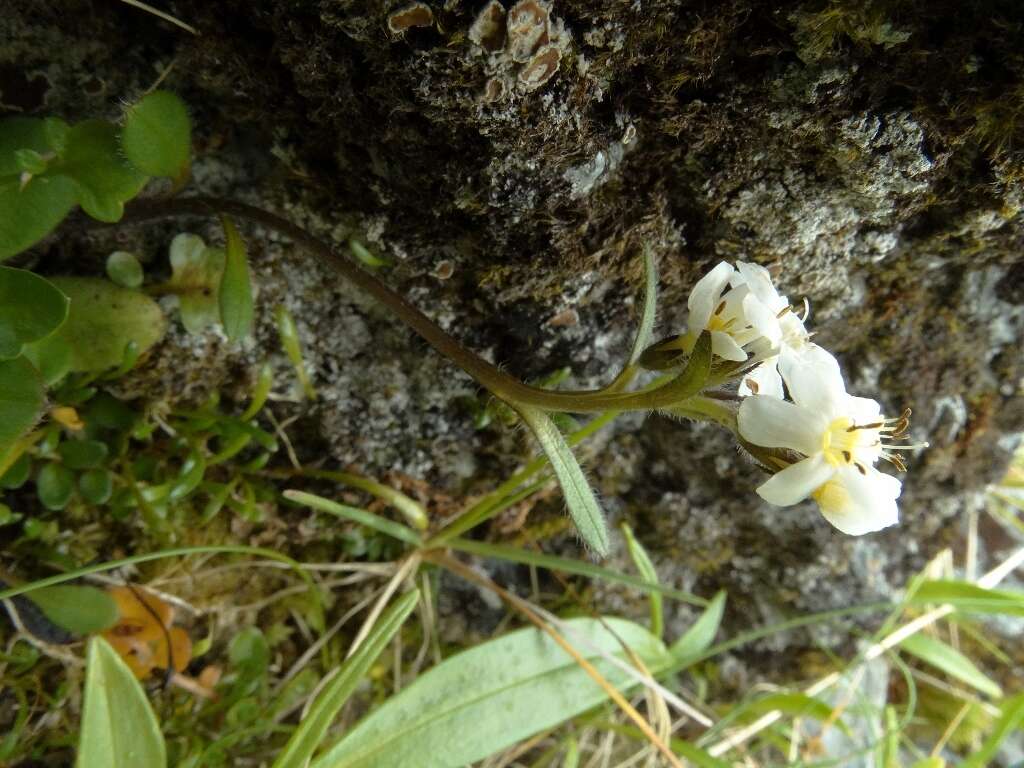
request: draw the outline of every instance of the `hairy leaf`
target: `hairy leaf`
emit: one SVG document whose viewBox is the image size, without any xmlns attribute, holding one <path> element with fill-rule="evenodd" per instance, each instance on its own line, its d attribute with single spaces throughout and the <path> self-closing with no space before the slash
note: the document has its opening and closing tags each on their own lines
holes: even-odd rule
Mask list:
<svg viewBox="0 0 1024 768">
<path fill-rule="evenodd" d="M 178 179 L 186 174 L 190 162 L 191 144 L 191 122 L 184 102 L 176 95 L 167 91 L 156 91 L 146 95 L 138 102 L 127 109 L 121 138 L 124 151 L 129 161 L 140 171 L 151 176 L 163 176 Z"/>
</svg>

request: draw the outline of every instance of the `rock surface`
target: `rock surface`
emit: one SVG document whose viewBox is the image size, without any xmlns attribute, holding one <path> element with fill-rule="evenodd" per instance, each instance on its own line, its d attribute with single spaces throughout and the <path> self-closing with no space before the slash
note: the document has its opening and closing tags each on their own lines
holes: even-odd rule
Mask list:
<svg viewBox="0 0 1024 768">
<path fill-rule="evenodd" d="M 415 4 L 314 0 L 174 0 L 161 6 L 200 31 L 198 37 L 119 2 L 4 0 L 0 23 L 0 110 L 66 117 L 110 116 L 161 77 L 189 103 L 198 132 L 194 190 L 243 199 L 279 211 L 340 246 L 354 234 L 392 264 L 378 274 L 467 344 L 527 380 L 571 366 L 570 384 L 592 386 L 613 376 L 630 340 L 643 244 L 658 254 L 663 281 L 660 331 L 678 331 L 689 286 L 718 259 L 757 261 L 773 270 L 787 295 L 810 297 L 817 340 L 837 352 L 854 392 L 879 399 L 889 413 L 914 408 L 914 437 L 931 441 L 907 474 L 900 527 L 860 540 L 834 532 L 809 504 L 779 511 L 752 494 L 761 477 L 720 431 L 656 418 L 624 418 L 583 453 L 614 520 L 629 520 L 668 583 L 703 594 L 729 589 L 734 627 L 889 595 L 934 552 L 961 540 L 968 515 L 982 509 L 985 485 L 1000 477 L 1024 429 L 1024 222 L 1024 65 L 1019 46 L 1024 17 L 1017 2 L 722 2 L 562 0 L 509 7 L 456 0 Z M 212 389 L 246 388 L 253 364 L 271 355 L 286 382 L 289 372 L 275 335 L 272 308 L 283 302 L 296 317 L 320 400 L 310 407 L 281 402 L 282 415 L 301 416 L 292 433 L 301 458 L 322 456 L 375 474 L 400 473 L 459 496 L 491 488 L 529 452 L 526 439 L 497 425 L 477 431 L 467 401 L 478 399 L 476 387 L 378 308 L 272 234 L 249 229 L 261 313 L 256 343 L 239 353 L 214 336 L 198 341 L 175 332 L 160 350 L 155 376 L 136 385 L 151 395 L 196 397 Z M 212 226 L 184 222 L 55 237 L 35 251 L 40 261 L 99 273 L 106 252 L 127 245 L 161 266 L 172 234 L 189 228 L 216 240 Z M 641 607 L 607 588 L 597 599 L 632 614 Z M 557 519 L 560 501 L 553 497 L 534 511 Z M 683 630 L 690 613 L 680 608 L 669 634 Z M 579 553 L 566 535 L 558 546 Z"/>
</svg>

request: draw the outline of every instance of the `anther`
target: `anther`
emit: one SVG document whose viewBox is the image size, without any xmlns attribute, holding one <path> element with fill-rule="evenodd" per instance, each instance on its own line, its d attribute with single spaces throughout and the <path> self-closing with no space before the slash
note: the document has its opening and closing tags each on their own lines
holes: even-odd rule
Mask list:
<svg viewBox="0 0 1024 768">
<path fill-rule="evenodd" d="M 746 385 L 753 395 L 757 395 L 759 391 L 759 386 L 755 380 L 749 378 L 744 381 Z"/>
<path fill-rule="evenodd" d="M 716 309 L 715 308 L 714 314 L 717 315 L 721 314 L 724 309 L 726 305 L 726 301 L 724 300 L 720 302 L 720 303 Z"/>
<path fill-rule="evenodd" d="M 852 459 L 852 454 L 848 451 L 843 449 L 842 453 L 847 463 L 850 463 Z"/>
<path fill-rule="evenodd" d="M 863 465 L 858 462 L 859 463 L 855 463 L 855 466 L 862 476 L 866 476 L 867 475 L 867 471 L 865 467 Z"/>
<path fill-rule="evenodd" d="M 794 310 L 791 306 L 787 305 L 780 310 L 777 314 L 777 319 L 783 317 L 787 313 Z"/>
</svg>

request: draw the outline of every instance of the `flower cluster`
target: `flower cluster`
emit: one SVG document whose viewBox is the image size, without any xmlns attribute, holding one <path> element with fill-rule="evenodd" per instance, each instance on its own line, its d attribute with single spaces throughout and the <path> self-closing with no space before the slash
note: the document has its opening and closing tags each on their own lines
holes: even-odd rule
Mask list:
<svg viewBox="0 0 1024 768">
<path fill-rule="evenodd" d="M 778 460 L 778 469 L 756 492 L 773 505 L 788 506 L 813 497 L 825 518 L 843 533 L 860 535 L 894 525 L 898 520 L 897 500 L 901 491 L 901 481 L 876 469 L 877 460 L 886 459 L 902 472 L 906 469 L 896 451 L 920 446 L 893 443 L 904 435 L 909 425 L 909 409 L 896 418 L 884 418 L 877 401 L 848 394 L 837 360 L 829 352 L 812 342 L 804 324 L 807 314 L 799 316 L 773 286 L 769 273 L 761 266 L 739 262 L 735 268 L 723 261 L 695 285 L 690 297 L 686 339 L 693 340 L 703 331 L 711 333 L 713 353 L 726 360 L 749 364 L 742 375 L 739 394 L 743 396 L 737 417 L 739 435 L 751 445 L 794 452 L 796 461 Z"/>
</svg>

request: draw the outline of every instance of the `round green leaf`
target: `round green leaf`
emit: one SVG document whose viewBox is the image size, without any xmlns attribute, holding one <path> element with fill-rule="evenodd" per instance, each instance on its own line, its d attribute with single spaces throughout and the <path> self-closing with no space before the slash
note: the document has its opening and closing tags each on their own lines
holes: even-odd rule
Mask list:
<svg viewBox="0 0 1024 768">
<path fill-rule="evenodd" d="M 111 498 L 113 487 L 113 476 L 108 470 L 100 469 L 93 469 L 83 473 L 79 479 L 79 490 L 82 497 L 88 504 L 99 505 L 104 504 Z"/>
<path fill-rule="evenodd" d="M 21 354 L 23 345 L 42 339 L 57 329 L 66 319 L 68 312 L 68 299 L 49 281 L 29 271 L 0 266 L 0 358 L 14 358 Z"/>
<path fill-rule="evenodd" d="M 46 386 L 50 388 L 62 380 L 71 370 L 72 351 L 69 342 L 59 333 L 54 333 L 40 341 L 26 345 L 23 350 L 23 354 L 37 369 L 41 375 Z"/>
<path fill-rule="evenodd" d="M 123 203 L 137 195 L 147 181 L 147 177 L 125 161 L 119 147 L 116 126 L 103 120 L 89 120 L 73 126 L 68 132 L 66 149 L 60 163 L 51 166 L 52 170 L 70 177 L 77 183 L 80 204 L 87 214 L 99 220 L 112 223 L 118 221 L 123 214 Z"/>
<path fill-rule="evenodd" d="M 48 175 L 33 177 L 24 185 L 16 175 L 0 179 L 0 261 L 26 250 L 51 232 L 67 215 L 78 200 L 78 194 L 75 183 L 65 175 Z"/>
<path fill-rule="evenodd" d="M 148 175 L 176 178 L 182 177 L 189 165 L 191 148 L 191 124 L 185 105 L 179 97 L 169 91 L 156 91 L 145 96 L 137 103 L 127 109 L 122 134 L 122 144 L 126 156 L 137 169 Z"/>
<path fill-rule="evenodd" d="M 47 159 L 37 151 L 30 149 L 20 149 L 15 151 L 15 160 L 21 172 L 33 175 L 38 175 L 44 173 L 47 168 Z"/>
<path fill-rule="evenodd" d="M 0 360 L 0 446 L 12 442 L 34 425 L 44 404 L 44 394 L 43 383 L 38 372 L 23 356 L 12 360 Z"/>
<path fill-rule="evenodd" d="M 62 442 L 58 447 L 57 451 L 66 466 L 72 470 L 91 469 L 100 465 L 108 454 L 108 448 L 104 443 L 93 440 L 81 440 L 73 439 Z"/>
<path fill-rule="evenodd" d="M 44 121 L 37 118 L 14 117 L 0 120 L 0 176 L 19 176 L 23 169 L 18 160 L 20 150 L 30 150 L 41 155 L 51 150 Z"/>
<path fill-rule="evenodd" d="M 41 469 L 37 478 L 37 496 L 45 508 L 56 511 L 60 510 L 67 506 L 72 496 L 74 489 L 74 475 L 70 470 L 58 463 L 48 463 Z"/>
<path fill-rule="evenodd" d="M 22 453 L 0 478 L 0 488 L 11 490 L 19 488 L 28 480 L 31 470 L 31 457 L 26 453 Z"/>
<path fill-rule="evenodd" d="M 75 634 L 82 635 L 104 630 L 115 624 L 119 616 L 117 604 L 106 591 L 91 586 L 57 585 L 27 592 L 25 596 L 39 607 L 47 618 L 55 624 Z"/>
<path fill-rule="evenodd" d="M 145 294 L 115 285 L 105 280 L 93 278 L 54 278 L 53 283 L 72 300 L 69 315 L 65 324 L 57 331 L 57 335 L 67 341 L 71 350 L 71 370 L 79 372 L 96 372 L 122 365 L 127 345 L 133 341 L 141 355 L 162 338 L 166 329 L 166 320 L 158 304 Z"/>
<path fill-rule="evenodd" d="M 138 288 L 142 285 L 144 277 L 143 269 L 139 261 L 133 254 L 123 251 L 115 251 L 108 256 L 106 263 L 106 272 L 111 281 L 123 287 L 130 288 Z"/>
</svg>

